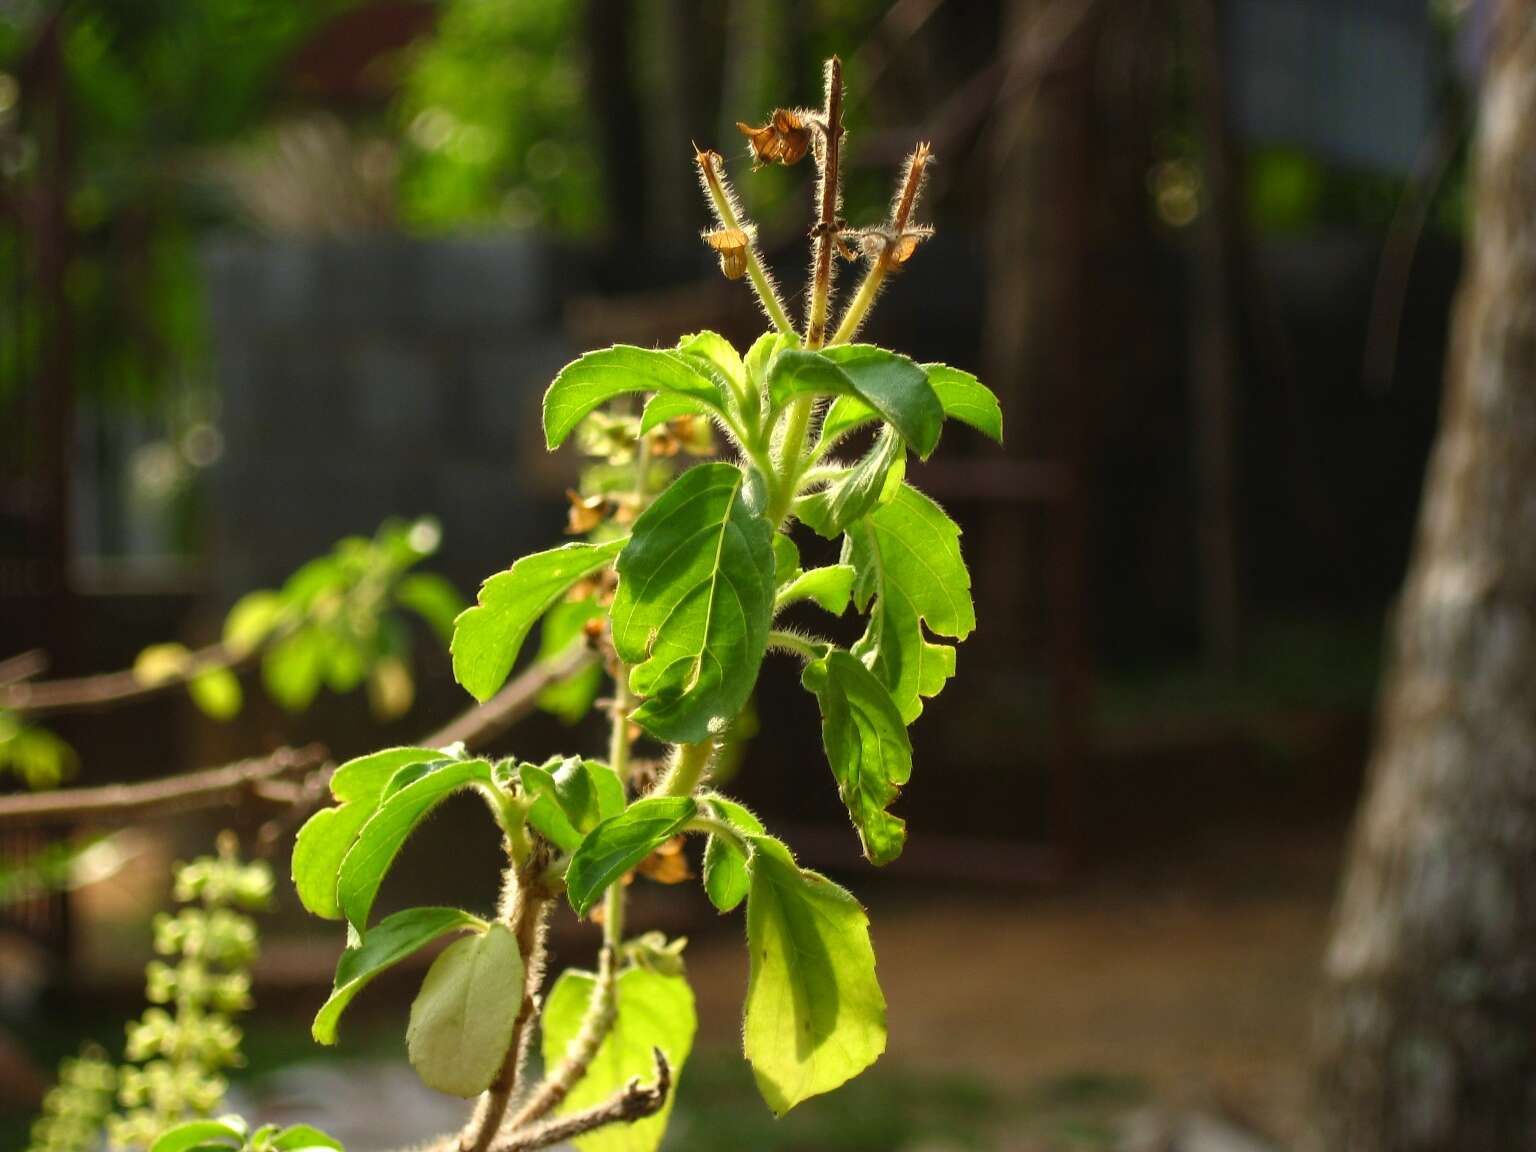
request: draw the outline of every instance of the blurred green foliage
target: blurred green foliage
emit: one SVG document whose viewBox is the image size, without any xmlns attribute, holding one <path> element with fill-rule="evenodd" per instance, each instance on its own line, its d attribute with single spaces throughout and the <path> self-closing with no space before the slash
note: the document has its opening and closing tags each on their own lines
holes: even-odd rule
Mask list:
<svg viewBox="0 0 1536 1152">
<path fill-rule="evenodd" d="M 463 227 L 507 225 L 548 228 L 570 236 L 590 232 L 600 219 L 597 163 L 587 114 L 580 31 L 583 7 L 572 0 L 450 0 L 441 7 L 436 34 L 416 53 L 398 104 L 403 142 L 399 211 L 405 225 L 432 231 Z"/>
</svg>

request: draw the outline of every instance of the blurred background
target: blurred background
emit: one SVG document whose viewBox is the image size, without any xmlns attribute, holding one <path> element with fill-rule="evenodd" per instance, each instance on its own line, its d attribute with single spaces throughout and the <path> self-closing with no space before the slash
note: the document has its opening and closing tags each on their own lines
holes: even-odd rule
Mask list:
<svg viewBox="0 0 1536 1152">
<path fill-rule="evenodd" d="M 718 278 L 692 164 L 694 143 L 721 151 L 798 315 L 812 202 L 805 169 L 752 171 L 736 122 L 819 101 L 821 60 L 837 52 L 848 76 L 846 219 L 877 222 L 911 145 L 931 140 L 938 162 L 920 214 L 937 229 L 882 299 L 867 338 L 975 372 L 1003 398 L 1006 450 L 956 429 L 915 477 L 962 525 L 981 627 L 960 653 L 958 683 L 914 729 L 918 768 L 903 805 L 913 833 L 906 856 L 880 875 L 862 866 L 820 753 L 813 701 L 770 668 L 736 790 L 803 852 L 869 901 L 891 1010 L 892 1052 L 867 1081 L 773 1125 L 732 1052 L 745 973 L 737 921 L 716 918 L 696 888 L 636 887 L 636 917 L 689 936 L 704 1053 L 685 1077 L 674 1148 L 1111 1148 L 1191 1113 L 1283 1144 L 1297 1133 L 1305 1086 L 1308 1015 L 1347 828 L 1366 761 L 1386 613 L 1403 577 L 1440 394 L 1449 311 L 1465 232 L 1465 154 L 1487 13 L 1475 0 L 78 0 L 0 2 L 0 659 L 40 648 L 59 677 L 123 668 L 149 643 L 212 641 L 233 601 L 390 516 L 436 516 L 443 544 L 428 564 L 471 598 L 479 579 L 559 537 L 578 458 L 543 452 L 538 398 L 557 369 L 585 348 L 617 341 L 654 345 L 709 327 L 744 347 L 763 327 L 746 289 Z M 64 893 L 0 910 L 0 1145 L 18 1147 L 54 1060 L 88 1036 L 113 1049 L 140 999 L 152 914 L 165 903 L 170 861 L 204 851 L 227 814 L 155 823 L 115 838 L 108 866 Z M 344 1131 L 311 1111 L 332 1090 L 371 1117 L 349 1148 L 431 1134 L 454 1118 L 415 1093 L 397 1031 L 411 978 L 383 981 L 338 1054 L 306 1039 L 342 941 L 302 913 L 282 882 L 258 972 L 243 1098 Z M 362 698 L 325 694 L 295 717 L 255 693 L 237 720 L 215 724 L 180 696 L 57 720 L 78 785 L 147 779 L 316 739 L 340 757 L 419 735 L 463 706 L 442 645 L 423 627 L 413 636 L 414 706 L 381 724 Z M 457 804 L 414 841 L 394 898 L 490 900 L 498 848 L 488 827 Z M 503 741 L 528 760 L 604 738 L 540 715 Z M 569 922 L 556 928 L 557 960 L 587 961 L 596 934 Z"/>
</svg>

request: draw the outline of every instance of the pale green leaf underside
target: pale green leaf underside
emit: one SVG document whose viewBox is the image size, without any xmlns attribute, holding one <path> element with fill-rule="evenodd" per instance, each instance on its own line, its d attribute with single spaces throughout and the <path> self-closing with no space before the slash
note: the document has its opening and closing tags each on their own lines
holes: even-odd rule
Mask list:
<svg viewBox="0 0 1536 1152">
<path fill-rule="evenodd" d="M 568 898 L 578 915 L 585 915 L 606 889 L 673 835 L 695 814 L 697 804 L 689 797 L 649 797 L 637 800 L 621 813 L 600 823 L 585 836 L 571 858 L 566 875 Z"/>
<path fill-rule="evenodd" d="M 458 790 L 473 785 L 491 786 L 491 766 L 484 760 L 449 761 L 389 796 L 363 826 L 341 865 L 337 889 L 339 906 L 348 920 L 360 934 L 366 936 L 367 923 L 377 892 L 401 847 L 420 821 L 439 803 Z"/>
<path fill-rule="evenodd" d="M 533 624 L 563 597 L 576 582 L 604 568 L 620 553 L 622 539 L 599 545 L 576 543 L 522 558 L 509 569 L 486 579 L 479 593 L 478 605 L 465 611 L 456 620 L 451 648 L 455 678 L 471 695 L 482 702 L 490 698 L 504 683 Z"/>
<path fill-rule="evenodd" d="M 637 392 L 676 392 L 699 400 L 718 410 L 725 402 L 717 382 L 675 351 L 620 345 L 586 354 L 562 369 L 544 395 L 543 419 L 547 445 L 551 450 L 559 446 L 586 415 L 618 395 Z"/>
<path fill-rule="evenodd" d="M 463 910 L 445 907 L 422 907 L 403 910 L 388 917 L 372 928 L 361 942 L 344 950 L 338 962 L 332 992 L 317 1014 L 312 1025 L 312 1035 L 317 1044 L 334 1045 L 340 1018 L 355 996 L 379 974 L 450 932 L 483 929 L 485 922 Z"/>
<path fill-rule="evenodd" d="M 501 1069 L 524 998 L 524 966 L 515 934 L 503 924 L 492 923 L 485 933 L 454 942 L 434 961 L 411 1008 L 407 1037 L 408 1058 L 429 1088 L 468 1099 L 486 1090 Z"/>
<path fill-rule="evenodd" d="M 888 864 L 900 854 L 905 838 L 905 823 L 887 811 L 912 773 L 912 751 L 904 722 L 887 688 L 857 659 L 842 649 L 834 649 L 823 659 L 808 664 L 801 679 L 804 686 L 816 695 L 822 716 L 822 741 L 842 798 L 858 831 L 865 856 L 876 865 Z"/>
<path fill-rule="evenodd" d="M 854 589 L 855 606 L 871 612 L 869 626 L 852 650 L 889 689 L 906 724 L 922 713 L 922 698 L 938 694 L 955 671 L 954 646 L 930 641 L 924 631 L 962 641 L 976 627 L 969 575 L 960 553 L 959 528 L 931 499 L 910 486 L 903 486 L 892 501 L 849 527 L 844 543 L 843 563 L 851 563 L 857 573 Z"/>
<path fill-rule="evenodd" d="M 748 488 L 744 472 L 729 463 L 707 463 L 688 470 L 636 522 L 616 565 L 620 580 L 611 611 L 613 640 L 620 659 L 631 666 L 630 688 L 644 700 L 632 717 L 659 740 L 681 743 L 700 742 L 724 728 L 740 710 L 751 691 L 765 651 L 772 610 L 774 563 L 770 528 Z"/>
<path fill-rule="evenodd" d="M 865 911 L 848 892 L 815 873 L 799 869 L 783 844 L 762 836 L 752 841 L 751 881 L 747 912 L 750 964 L 744 1031 L 744 1048 L 763 1098 L 778 1116 L 804 1100 L 836 1088 L 867 1068 L 884 1052 L 886 1041 L 886 1005 L 875 975 L 875 963 Z"/>
<path fill-rule="evenodd" d="M 690 1052 L 696 1026 L 694 997 L 685 979 L 633 966 L 617 976 L 617 1019 L 583 1076 L 562 1103 L 556 1114 L 576 1113 L 605 1101 L 634 1078 L 649 1084 L 655 1075 L 653 1047 L 664 1052 L 673 1075 L 673 1089 L 658 1114 L 633 1123 L 609 1125 L 574 1140 L 579 1152 L 654 1152 L 666 1130 L 679 1075 Z M 568 970 L 558 979 L 546 1002 L 542 1019 L 542 1050 L 545 1067 L 555 1067 L 578 1032 L 595 986 L 595 977 L 586 971 Z"/>
</svg>

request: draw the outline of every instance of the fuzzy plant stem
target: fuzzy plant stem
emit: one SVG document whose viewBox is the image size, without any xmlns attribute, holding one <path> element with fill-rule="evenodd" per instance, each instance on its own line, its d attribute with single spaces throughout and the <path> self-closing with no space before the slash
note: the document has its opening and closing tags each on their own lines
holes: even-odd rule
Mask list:
<svg viewBox="0 0 1536 1152">
<path fill-rule="evenodd" d="M 866 274 L 829 342 L 834 345 L 849 342 L 857 333 L 879 293 L 888 274 L 898 263 L 895 254 L 888 245 L 898 242 L 910 223 L 931 153 L 929 143 L 923 142 L 918 145 L 909 157 L 893 203 L 887 227 L 886 245 L 870 258 Z"/>
<path fill-rule="evenodd" d="M 818 186 L 819 202 L 819 219 L 813 230 L 813 280 L 804 343 L 807 348 L 820 348 L 824 341 L 832 287 L 832 259 L 836 240 L 837 218 L 840 196 L 840 149 L 843 132 L 842 119 L 843 86 L 840 59 L 834 55 L 827 61 L 823 148 L 818 151 L 820 178 Z"/>
<path fill-rule="evenodd" d="M 734 197 L 725 185 L 718 154 L 708 151 L 696 151 L 696 162 L 703 183 L 717 218 L 723 228 L 740 230 L 748 236 L 745 258 L 747 273 L 766 315 L 778 332 L 793 335 L 794 327 L 772 281 L 763 264 L 748 225 L 741 220 Z"/>
<path fill-rule="evenodd" d="M 543 977 L 545 920 L 553 897 L 538 882 L 536 870 L 531 867 L 524 870 L 509 869 L 504 922 L 514 933 L 524 962 L 525 976 L 521 1005 L 515 1019 L 507 1052 L 496 1080 L 483 1096 L 480 1106 L 460 1137 L 458 1144 L 459 1152 L 487 1152 L 500 1133 L 510 1102 L 517 1090 L 524 1058 L 530 1022 L 537 1013 L 536 993 Z"/>
</svg>

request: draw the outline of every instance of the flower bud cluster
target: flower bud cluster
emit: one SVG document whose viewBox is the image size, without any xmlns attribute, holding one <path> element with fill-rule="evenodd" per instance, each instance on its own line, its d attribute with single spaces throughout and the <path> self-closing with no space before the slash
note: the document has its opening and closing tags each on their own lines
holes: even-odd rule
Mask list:
<svg viewBox="0 0 1536 1152">
<path fill-rule="evenodd" d="M 63 1060 L 59 1070 L 59 1082 L 44 1098 L 41 1113 L 31 1128 L 29 1152 L 84 1152 L 97 1146 L 105 1119 L 112 1106 L 117 1080 L 115 1068 L 99 1048 L 92 1045 L 85 1048 L 78 1057 Z"/>
<path fill-rule="evenodd" d="M 268 906 L 274 881 L 267 865 L 239 861 L 232 838 L 222 836 L 218 855 L 178 866 L 174 888 L 176 900 L 188 906 L 155 917 L 153 946 L 160 957 L 146 967 L 146 997 L 154 1006 L 127 1027 L 126 1061 L 118 1082 L 119 1113 L 107 1121 L 111 1144 L 121 1148 L 147 1148 L 164 1129 L 189 1118 L 209 1115 L 220 1105 L 227 1087 L 222 1071 L 240 1064 L 242 1033 L 230 1017 L 251 1008 L 249 969 L 259 954 L 257 927 L 247 913 Z"/>
</svg>

